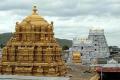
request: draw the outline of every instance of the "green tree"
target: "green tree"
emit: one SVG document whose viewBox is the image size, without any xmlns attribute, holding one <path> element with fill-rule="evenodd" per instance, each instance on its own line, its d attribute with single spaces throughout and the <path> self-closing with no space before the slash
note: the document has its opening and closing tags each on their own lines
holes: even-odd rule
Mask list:
<svg viewBox="0 0 120 80">
<path fill-rule="evenodd" d="M 0 48 L 3 48 L 5 46 L 2 44 L 0 44 Z"/>
<path fill-rule="evenodd" d="M 66 45 L 65 44 L 62 48 L 62 50 L 68 50 L 70 48 Z"/>
</svg>

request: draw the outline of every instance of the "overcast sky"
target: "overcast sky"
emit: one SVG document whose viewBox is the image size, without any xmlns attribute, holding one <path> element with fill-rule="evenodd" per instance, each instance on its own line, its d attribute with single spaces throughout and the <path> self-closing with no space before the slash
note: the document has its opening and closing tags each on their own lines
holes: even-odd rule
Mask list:
<svg viewBox="0 0 120 80">
<path fill-rule="evenodd" d="M 21 21 L 27 16 L 31 14 L 32 6 L 35 5 L 37 6 L 39 14 L 42 16 L 50 23 L 50 21 L 54 21 L 54 27 L 55 37 L 68 39 L 72 39 L 74 37 L 87 37 L 89 32 L 89 29 L 94 27 L 95 28 L 101 28 L 105 30 L 105 33 L 107 41 L 109 45 L 113 45 L 120 46 L 120 0 L 0 0 L 0 33 L 9 32 L 14 32 L 15 28 L 15 25 L 16 21 Z"/>
</svg>

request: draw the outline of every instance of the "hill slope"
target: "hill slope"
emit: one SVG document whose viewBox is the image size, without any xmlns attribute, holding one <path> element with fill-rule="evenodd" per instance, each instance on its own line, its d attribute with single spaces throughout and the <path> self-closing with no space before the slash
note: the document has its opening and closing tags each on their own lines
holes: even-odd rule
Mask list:
<svg viewBox="0 0 120 80">
<path fill-rule="evenodd" d="M 12 33 L 2 33 L 4 34 L 0 34 L 0 45 L 3 44 L 3 45 L 9 40 L 12 35 Z"/>
<path fill-rule="evenodd" d="M 60 46 L 63 46 L 61 47 L 66 46 L 71 47 L 72 45 L 72 40 L 62 39 L 57 38 L 55 39 L 59 42 Z"/>
</svg>

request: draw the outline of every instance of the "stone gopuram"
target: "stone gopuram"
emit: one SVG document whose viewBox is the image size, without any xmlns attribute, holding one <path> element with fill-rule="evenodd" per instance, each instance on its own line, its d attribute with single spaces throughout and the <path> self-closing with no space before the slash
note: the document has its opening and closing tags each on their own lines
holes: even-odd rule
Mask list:
<svg viewBox="0 0 120 80">
<path fill-rule="evenodd" d="M 109 58 L 110 54 L 109 49 L 106 38 L 104 32 L 104 30 L 102 29 L 91 29 L 90 28 L 89 33 L 88 39 L 92 41 L 93 44 L 95 49 L 94 50 L 97 55 L 97 58 Z"/>
<path fill-rule="evenodd" d="M 26 17 L 21 23 L 16 22 L 16 28 L 15 32 L 11 38 L 3 49 L 2 54 L 2 60 L 0 66 L 0 73 L 3 74 L 21 75 L 25 75 L 40 76 L 64 76 L 66 73 L 66 67 L 64 62 L 61 57 L 61 49 L 54 37 L 53 28 L 53 22 L 52 22 L 49 24 L 45 19 L 38 15 L 37 11 L 36 6 L 34 6 L 33 11 L 31 15 Z"/>
</svg>

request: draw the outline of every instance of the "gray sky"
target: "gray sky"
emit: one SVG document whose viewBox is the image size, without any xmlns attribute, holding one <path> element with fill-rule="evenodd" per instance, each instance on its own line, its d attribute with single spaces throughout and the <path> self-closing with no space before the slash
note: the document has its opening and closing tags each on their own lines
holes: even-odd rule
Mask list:
<svg viewBox="0 0 120 80">
<path fill-rule="evenodd" d="M 91 28 L 103 28 L 105 31 L 106 38 L 109 45 L 115 45 L 120 46 L 120 27 L 119 29 L 120 23 L 120 0 L 0 0 L 0 33 L 7 32 L 14 32 L 15 26 L 16 21 L 21 21 L 27 16 L 31 14 L 32 6 L 36 4 L 40 15 L 42 15 L 48 22 L 53 21 L 54 21 L 54 28 L 55 36 L 59 38 L 72 39 L 72 38 L 78 36 L 76 37 L 87 36 L 89 32 L 90 27 Z"/>
</svg>

